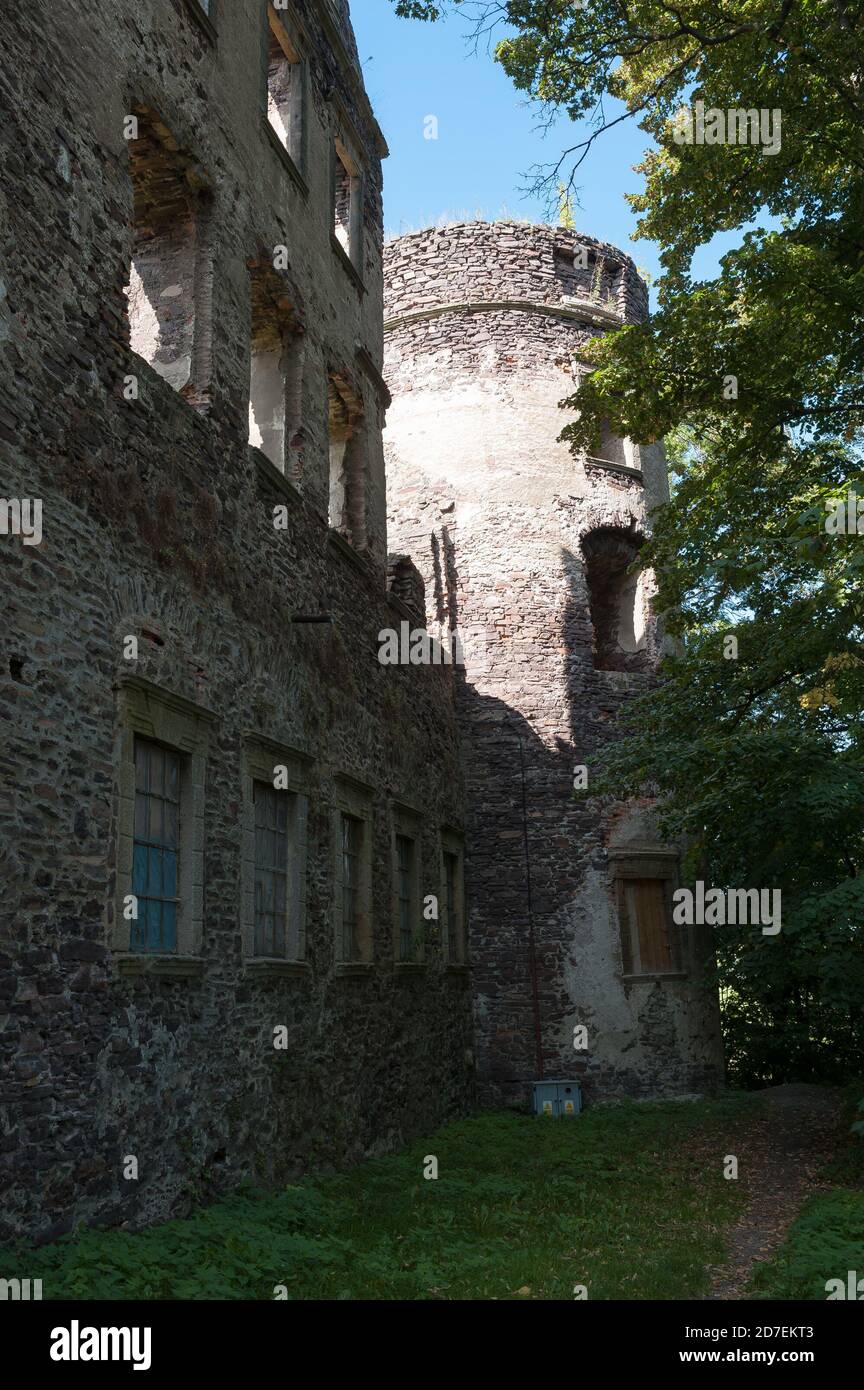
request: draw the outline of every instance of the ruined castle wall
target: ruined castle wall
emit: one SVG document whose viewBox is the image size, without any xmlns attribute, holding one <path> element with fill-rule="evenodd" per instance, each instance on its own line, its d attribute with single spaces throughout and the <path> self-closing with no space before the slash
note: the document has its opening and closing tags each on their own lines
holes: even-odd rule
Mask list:
<svg viewBox="0 0 864 1390">
<path fill-rule="evenodd" d="M 268 8 L 254 0 L 212 0 L 207 21 L 194 0 L 79 0 L 69 7 L 38 0 L 0 15 L 3 116 L 0 182 L 0 497 L 42 500 L 42 543 L 0 534 L 4 626 L 0 662 L 0 1179 L 3 1234 L 55 1235 L 80 1220 L 136 1223 L 175 1214 L 247 1177 L 263 1183 L 381 1151 L 466 1109 L 473 1093 L 470 1002 L 465 971 L 445 961 L 436 923 L 427 923 L 422 964 L 393 961 L 392 839 L 395 802 L 416 808 L 422 893 L 440 893 L 440 826 L 459 831 L 464 815 L 452 684 L 447 669 L 381 667 L 376 635 L 409 611 L 386 591 L 381 367 L 381 138 L 326 0 L 295 5 L 291 22 L 309 67 L 303 168 L 285 159 L 262 115 Z M 146 702 L 155 688 L 207 741 L 194 786 L 201 922 L 194 949 L 160 960 L 119 948 L 122 708 L 131 690 Z M 123 122 L 135 110 L 159 113 L 199 218 L 196 272 L 165 287 L 195 300 L 188 383 L 181 392 L 129 348 L 125 292 L 133 246 L 130 155 Z M 251 960 L 241 930 L 247 737 L 300 767 L 307 804 L 305 955 L 282 969 Z M 275 245 L 288 248 L 279 290 L 303 349 L 292 449 L 295 484 L 247 443 L 253 266 L 266 267 Z M 334 811 L 344 777 L 367 798 L 370 818 L 372 960 L 354 969 L 340 961 L 334 923 Z M 328 375 L 336 374 L 364 417 L 367 546 L 361 553 L 328 527 Z M 362 263 L 351 268 L 330 237 L 330 143 L 347 131 L 364 173 Z M 138 1158 L 138 1180 L 123 1178 L 128 1155 Z M 331 623 L 296 624 L 296 616 L 331 616 Z M 274 1049 L 274 1028 L 285 1026 L 288 1046 Z"/>
<path fill-rule="evenodd" d="M 405 236 L 385 248 L 386 376 L 393 395 L 385 433 L 391 546 L 411 554 L 425 578 L 428 621 L 462 629 L 467 655 L 460 700 L 470 821 L 469 862 L 470 924 L 476 998 L 478 1073 L 486 1101 L 522 1104 L 538 1071 L 529 944 L 529 900 L 533 916 L 544 1072 L 548 1077 L 581 1074 L 589 1097 L 683 1093 L 711 1088 L 721 1074 L 716 1002 L 700 981 L 704 943 L 687 938 L 677 978 L 624 977 L 614 870 L 616 849 L 648 850 L 659 844 L 649 807 L 609 810 L 573 799 L 574 769 L 591 761 L 613 730 L 624 703 L 651 683 L 663 641 L 650 611 L 651 575 L 641 575 L 632 607 L 642 631 L 640 650 L 621 654 L 620 669 L 598 669 L 583 543 L 610 527 L 624 542 L 649 534 L 651 510 L 668 495 L 662 449 L 625 444 L 614 457 L 577 460 L 557 437 L 568 418 L 558 403 L 575 391 L 581 348 L 593 335 L 645 312 L 645 291 L 629 259 L 603 245 L 603 272 L 614 291 L 593 296 L 572 267 L 580 244 L 594 251 L 599 244 L 569 231 L 504 223 L 459 226 Z M 573 1049 L 573 1028 L 588 1026 L 588 1052 Z"/>
</svg>

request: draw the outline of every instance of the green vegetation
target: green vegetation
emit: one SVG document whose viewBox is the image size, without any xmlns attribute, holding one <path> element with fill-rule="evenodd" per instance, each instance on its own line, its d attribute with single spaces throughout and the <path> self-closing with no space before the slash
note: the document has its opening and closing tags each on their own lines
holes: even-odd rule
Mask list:
<svg viewBox="0 0 864 1390">
<path fill-rule="evenodd" d="M 826 1282 L 830 1279 L 846 1280 L 849 1271 L 855 1271 L 858 1278 L 864 1278 L 864 1149 L 851 1126 L 847 1143 L 840 1148 L 824 1176 L 829 1181 L 839 1185 L 835 1190 L 814 1195 L 806 1201 L 777 1254 L 756 1267 L 746 1296 L 751 1298 L 826 1300 Z M 846 1087 L 846 1112 L 849 1119 L 861 1111 L 859 1100 L 864 1086 L 859 1081 Z"/>
<path fill-rule="evenodd" d="M 680 1299 L 696 1296 L 705 1286 L 705 1265 L 722 1260 L 722 1230 L 739 1208 L 737 1184 L 723 1181 L 721 1161 L 738 1126 L 760 1102 L 737 1096 L 711 1102 L 631 1104 L 590 1110 L 572 1123 L 508 1114 L 483 1115 L 456 1123 L 394 1156 L 366 1162 L 347 1174 L 307 1179 L 277 1195 L 244 1190 L 191 1217 L 138 1232 L 82 1230 L 50 1247 L 25 1252 L 28 1277 L 42 1279 L 45 1299 L 273 1299 L 276 1285 L 285 1285 L 290 1299 L 573 1299 L 573 1285 L 585 1284 L 589 1299 Z M 424 1158 L 431 1153 L 439 1160 L 438 1180 L 423 1179 Z"/>
<path fill-rule="evenodd" d="M 639 559 L 655 568 L 659 586 L 656 606 L 681 644 L 661 687 L 626 708 L 626 738 L 605 750 L 602 780 L 592 768 L 590 791 L 625 799 L 651 788 L 659 796 L 668 835 L 690 837 L 689 875 L 720 887 L 781 889 L 783 926 L 776 939 L 751 928 L 718 927 L 717 940 L 731 1076 L 745 1087 L 792 1081 L 844 1081 L 864 1065 L 864 553 L 855 502 L 864 498 L 864 263 L 860 232 L 864 202 L 864 12 L 861 5 L 815 0 L 741 0 L 735 5 L 706 5 L 703 0 L 593 0 L 584 6 L 538 0 L 471 0 L 460 10 L 481 32 L 501 35 L 493 52 L 518 89 L 553 114 L 586 119 L 586 135 L 536 178 L 552 204 L 608 126 L 632 117 L 646 136 L 643 191 L 629 197 L 642 236 L 660 244 L 663 270 L 651 319 L 593 340 L 584 355 L 595 367 L 566 405 L 581 412 L 561 436 L 594 455 L 601 426 L 641 443 L 671 438 L 677 488 Z M 676 115 L 697 101 L 718 112 L 753 109 L 782 118 L 782 138 L 768 151 L 762 137 L 742 143 L 680 143 Z M 740 234 L 712 281 L 693 277 L 693 254 L 720 233 Z M 404 16 L 434 19 L 446 7 L 442 0 L 397 0 Z"/>
<path fill-rule="evenodd" d="M 748 1296 L 769 1299 L 826 1300 L 826 1284 L 829 1279 L 841 1279 L 845 1285 L 848 1271 L 855 1271 L 858 1278 L 864 1278 L 864 1190 L 840 1189 L 809 1198 L 792 1227 L 783 1246 L 775 1257 L 757 1266 Z"/>
</svg>

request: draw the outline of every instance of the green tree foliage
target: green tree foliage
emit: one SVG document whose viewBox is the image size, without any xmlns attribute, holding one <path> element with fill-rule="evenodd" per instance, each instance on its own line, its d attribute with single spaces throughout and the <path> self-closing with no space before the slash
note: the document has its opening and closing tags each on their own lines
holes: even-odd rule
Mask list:
<svg viewBox="0 0 864 1390">
<path fill-rule="evenodd" d="M 658 609 L 679 645 L 660 688 L 632 707 L 623 739 L 606 759 L 601 789 L 623 796 L 653 785 L 661 800 L 667 831 L 693 837 L 693 869 L 716 885 L 781 887 L 784 930 L 774 939 L 751 929 L 717 929 L 731 1062 L 742 1081 L 758 1082 L 860 1072 L 864 1054 L 864 877 L 864 746 L 864 535 L 826 531 L 826 503 L 864 490 L 861 445 L 864 409 L 864 5 L 858 0 L 587 0 L 583 8 L 565 0 L 478 1 L 471 8 L 479 23 L 508 22 L 495 54 L 517 86 L 548 107 L 590 121 L 590 133 L 540 178 L 553 197 L 610 123 L 633 116 L 653 143 L 642 164 L 644 191 L 632 197 L 641 235 L 660 243 L 663 269 L 652 319 L 594 341 L 589 351 L 594 370 L 567 405 L 580 414 L 563 432 L 573 447 L 595 453 L 601 422 L 641 443 L 671 436 L 675 491 L 643 556 L 659 575 Z M 699 100 L 708 108 L 781 113 L 780 149 L 760 143 L 678 143 L 675 116 Z M 709 283 L 692 276 L 692 254 L 718 233 L 738 229 L 742 238 Z M 723 658 L 723 634 L 737 637 L 738 659 Z"/>
</svg>

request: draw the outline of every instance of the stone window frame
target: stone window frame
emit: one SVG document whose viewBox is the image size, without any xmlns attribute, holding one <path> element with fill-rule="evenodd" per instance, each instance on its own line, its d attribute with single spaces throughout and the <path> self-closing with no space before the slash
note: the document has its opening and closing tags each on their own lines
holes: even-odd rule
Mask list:
<svg viewBox="0 0 864 1390">
<path fill-rule="evenodd" d="M 263 119 L 270 139 L 295 181 L 305 194 L 309 192 L 306 180 L 309 160 L 309 114 L 310 110 L 309 61 L 302 37 L 302 28 L 295 9 L 290 3 L 278 8 L 268 0 L 265 9 L 262 74 L 262 93 Z M 299 89 L 296 95 L 291 118 L 295 138 L 284 144 L 269 119 L 269 57 L 271 36 L 283 51 L 286 61 L 298 69 L 297 79 Z"/>
<path fill-rule="evenodd" d="M 364 291 L 363 270 L 364 239 L 363 232 L 366 177 L 364 163 L 359 153 L 362 146 L 340 104 L 332 100 L 332 135 L 330 145 L 330 230 L 331 244 L 359 289 Z M 344 248 L 336 234 L 335 225 L 337 167 L 340 162 L 349 177 L 348 250 Z"/>
<path fill-rule="evenodd" d="M 364 974 L 371 971 L 375 958 L 373 886 L 374 828 L 374 793 L 371 787 L 346 774 L 338 774 L 334 780 L 331 826 L 333 858 L 333 908 L 334 958 L 338 972 Z M 342 815 L 350 816 L 360 822 L 362 827 L 360 883 L 359 887 L 362 954 L 358 959 L 348 959 L 344 954 L 342 878 Z"/>
<path fill-rule="evenodd" d="M 587 593 L 592 636 L 592 664 L 595 671 L 641 675 L 651 670 L 650 613 L 645 586 L 648 572 L 643 564 L 631 573 L 630 564 L 636 561 L 645 542 L 643 530 L 632 530 L 632 526 L 626 527 L 619 521 L 600 522 L 586 528 L 580 538 L 580 554 Z M 610 554 L 625 545 L 633 552 L 631 562 L 610 571 L 608 564 Z"/>
<path fill-rule="evenodd" d="M 630 845 L 611 848 L 608 853 L 617 918 L 619 948 L 621 956 L 621 978 L 628 983 L 687 979 L 691 973 L 691 938 L 680 934 L 682 930 L 673 922 L 673 894 L 679 882 L 680 855 L 677 850 L 655 845 Z M 626 968 L 630 949 L 625 943 L 630 926 L 626 905 L 625 886 L 627 881 L 653 879 L 663 881 L 667 931 L 673 963 L 672 969 L 661 971 L 638 971 Z"/>
<path fill-rule="evenodd" d="M 328 528 L 336 532 L 356 550 L 364 550 L 367 543 L 367 491 L 369 467 L 367 418 L 362 390 L 346 372 L 330 366 L 327 376 L 328 404 Z M 345 416 L 344 439 L 334 439 L 332 430 L 331 403 L 335 399 Z M 341 515 L 334 515 L 334 499 L 341 495 Z M 338 478 L 334 484 L 334 475 L 337 459 L 333 452 L 341 445 L 341 451 L 338 455 Z"/>
<path fill-rule="evenodd" d="M 214 44 L 217 39 L 217 25 L 221 3 L 221 0 L 185 0 L 186 8 L 193 20 Z"/>
<path fill-rule="evenodd" d="M 394 801 L 391 805 L 390 846 L 391 880 L 391 916 L 393 939 L 393 959 L 398 969 L 415 969 L 426 964 L 426 946 L 422 912 L 423 850 L 423 816 L 415 807 Z M 406 959 L 401 956 L 401 929 L 398 885 L 398 836 L 412 841 L 411 907 L 415 928 L 412 938 L 415 944 L 413 956 Z"/>
<path fill-rule="evenodd" d="M 247 259 L 250 308 L 248 404 L 250 435 L 254 408 L 263 378 L 256 378 L 256 360 L 266 366 L 266 358 L 275 359 L 276 375 L 281 399 L 281 435 L 277 458 L 272 458 L 264 443 L 255 446 L 249 438 L 249 447 L 257 450 L 277 472 L 297 486 L 302 477 L 302 452 L 293 444 L 302 430 L 306 357 L 306 340 L 302 318 L 297 309 L 296 294 L 289 282 L 272 269 L 265 254 L 260 251 Z M 261 342 L 269 336 L 270 344 L 262 349 Z"/>
<path fill-rule="evenodd" d="M 304 974 L 308 968 L 306 953 L 306 936 L 308 892 L 309 822 L 310 789 L 313 759 L 304 752 L 254 731 L 247 731 L 242 734 L 241 804 L 240 924 L 244 969 L 257 974 Z M 261 781 L 273 786 L 276 766 L 286 768 L 286 791 L 292 798 L 288 829 L 288 893 L 284 956 L 273 957 L 255 955 L 255 829 L 254 782 Z M 291 935 L 296 948 L 291 953 Z M 293 921 L 297 930 L 290 930 Z"/>
<path fill-rule="evenodd" d="M 206 766 L 209 749 L 209 729 L 218 717 L 213 712 L 141 677 L 128 675 L 119 681 L 116 738 L 118 806 L 115 856 L 116 878 L 113 911 L 109 920 L 109 938 L 115 957 L 146 967 L 148 963 L 198 961 L 202 947 L 204 915 L 204 857 L 206 797 Z M 181 756 L 181 793 L 180 812 L 177 935 L 175 952 L 153 953 L 131 950 L 131 926 L 124 916 L 124 899 L 131 894 L 136 796 L 135 737 L 162 745 Z"/>
<path fill-rule="evenodd" d="M 127 164 L 130 198 L 128 211 L 132 250 L 128 260 L 128 292 L 133 283 L 133 277 L 142 259 L 135 235 L 139 224 L 136 212 L 135 144 L 144 138 L 161 147 L 162 157 L 178 183 L 182 183 L 189 216 L 188 251 L 191 267 L 189 294 L 184 298 L 185 316 L 190 322 L 183 345 L 188 347 L 188 374 L 185 381 L 172 381 L 169 368 L 185 358 L 179 357 L 170 364 L 157 364 L 134 346 L 135 332 L 131 297 L 127 304 L 128 337 L 126 342 L 134 374 L 142 363 L 194 409 L 204 412 L 209 407 L 214 380 L 213 339 L 213 299 L 215 279 L 214 250 L 215 224 L 212 180 L 188 148 L 183 147 L 162 111 L 145 100 L 135 100 L 128 107 L 139 123 L 137 137 L 127 142 Z M 186 0 L 190 8 L 197 7 L 197 0 Z M 148 287 L 145 283 L 143 292 L 149 301 Z M 159 338 L 161 343 L 163 324 L 159 323 Z M 201 11 L 203 23 L 209 22 Z"/>
<path fill-rule="evenodd" d="M 584 454 L 584 463 L 595 468 L 605 469 L 641 478 L 642 472 L 637 448 L 632 439 L 626 436 L 620 437 L 612 434 L 608 421 L 604 419 L 601 423 L 601 434 L 597 446 L 600 451 L 597 455 Z M 581 361 L 577 361 L 573 365 L 575 392 L 577 396 L 584 381 L 593 374 L 594 369 Z M 605 438 L 620 443 L 623 454 L 623 461 L 606 456 L 602 453 Z"/>
<path fill-rule="evenodd" d="M 445 854 L 455 854 L 458 864 L 456 897 L 458 912 L 457 954 L 455 959 L 451 957 L 449 937 L 449 918 L 441 931 L 441 945 L 442 955 L 449 969 L 463 971 L 469 968 L 466 883 L 465 876 L 465 845 L 463 833 L 447 825 L 441 827 L 439 838 L 440 856 L 439 872 L 441 900 L 446 915 L 447 883 Z M 439 910 L 439 923 L 444 915 Z"/>
</svg>

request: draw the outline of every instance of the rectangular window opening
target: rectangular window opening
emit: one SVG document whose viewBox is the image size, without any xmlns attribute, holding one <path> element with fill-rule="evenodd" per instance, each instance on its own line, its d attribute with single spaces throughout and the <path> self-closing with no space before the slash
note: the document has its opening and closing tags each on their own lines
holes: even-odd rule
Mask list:
<svg viewBox="0 0 864 1390">
<path fill-rule="evenodd" d="M 365 519 L 365 489 L 366 483 L 365 438 L 363 430 L 362 400 L 343 382 L 331 377 L 328 383 L 329 461 L 329 526 L 338 531 L 358 549 L 362 549 L 366 542 Z"/>
<path fill-rule="evenodd" d="M 351 256 L 351 209 L 352 181 L 350 172 L 337 152 L 335 175 L 335 235 L 346 254 Z"/>
<path fill-rule="evenodd" d="M 181 771 L 181 759 L 178 754 L 144 739 L 136 738 L 134 747 L 135 785 L 132 892 L 137 901 L 137 915 L 130 923 L 130 950 L 138 952 L 170 953 L 177 951 L 177 922 L 180 905 L 179 888 Z"/>
<path fill-rule="evenodd" d="M 267 119 L 276 136 L 298 169 L 302 170 L 303 162 L 304 70 L 301 56 L 271 6 L 268 36 L 267 71 Z"/>
<path fill-rule="evenodd" d="M 618 881 L 622 914 L 622 939 L 625 974 L 657 974 L 675 972 L 680 969 L 678 954 L 670 929 L 668 901 L 668 880 L 654 877 L 645 879 L 625 878 Z"/>
<path fill-rule="evenodd" d="M 285 957 L 288 921 L 289 837 L 289 814 L 293 798 L 291 794 L 255 780 L 253 789 L 255 822 L 254 939 L 254 955 L 278 958 Z"/>
<path fill-rule="evenodd" d="M 344 813 L 341 817 L 342 899 L 343 958 L 347 961 L 357 961 L 361 959 L 361 934 L 362 856 L 363 822 L 357 818 Z"/>
<path fill-rule="evenodd" d="M 257 265 L 252 268 L 250 277 L 251 323 L 249 405 L 249 443 L 260 449 L 281 472 L 296 476 L 302 471 L 298 453 L 291 450 L 291 441 L 300 438 L 302 400 L 302 352 L 291 303 L 284 284 L 268 266 Z"/>
<path fill-rule="evenodd" d="M 448 961 L 457 962 L 461 959 L 458 902 L 459 859 L 457 855 L 451 852 L 444 852 L 445 881 L 445 905 Z"/>
<path fill-rule="evenodd" d="M 417 906 L 415 899 L 416 846 L 414 840 L 407 836 L 398 834 L 396 840 L 397 909 L 399 934 L 399 959 L 405 963 L 417 960 L 418 939 L 415 931 Z"/>
<path fill-rule="evenodd" d="M 208 369 L 209 337 L 209 308 L 211 291 L 209 261 L 202 248 L 205 207 L 202 195 L 194 192 L 187 175 L 193 161 L 179 150 L 166 126 L 151 112 L 140 111 L 133 117 L 135 136 L 128 140 L 132 194 L 133 243 L 129 281 L 125 288 L 130 347 L 175 390 L 187 395 L 200 395 Z"/>
</svg>

